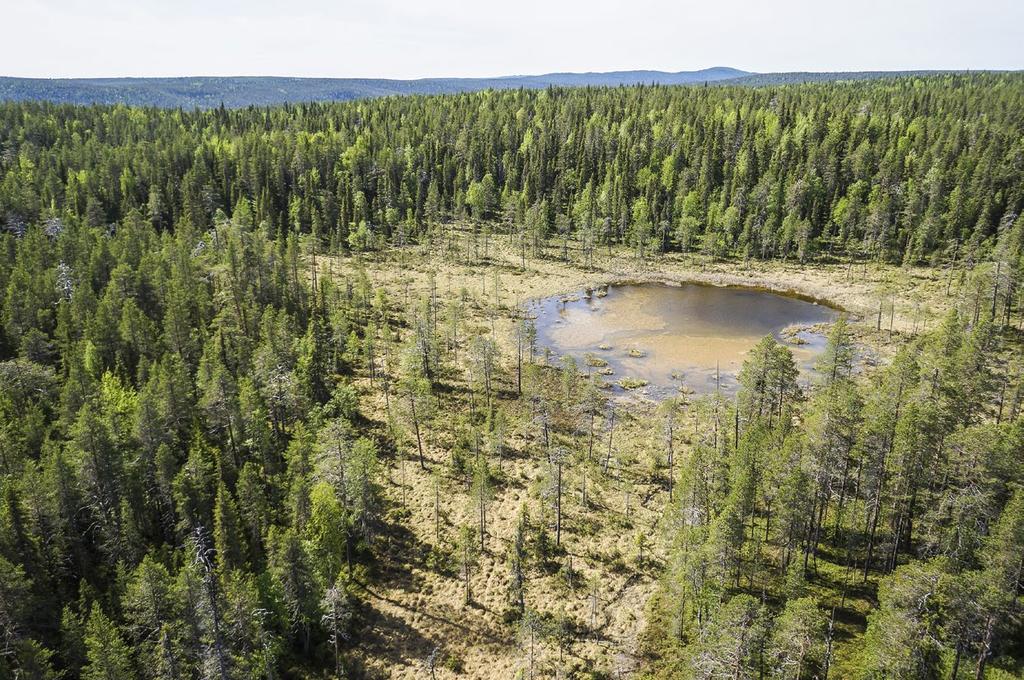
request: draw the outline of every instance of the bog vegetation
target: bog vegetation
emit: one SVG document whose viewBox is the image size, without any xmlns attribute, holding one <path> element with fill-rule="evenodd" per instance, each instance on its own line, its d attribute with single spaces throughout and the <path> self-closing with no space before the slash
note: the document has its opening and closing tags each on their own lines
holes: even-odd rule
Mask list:
<svg viewBox="0 0 1024 680">
<path fill-rule="evenodd" d="M 630 88 L 496 92 L 261 109 L 195 111 L 16 104 L 0 108 L 0 678 L 162 678 L 407 677 L 713 677 L 1002 678 L 1024 673 L 1024 432 L 1020 300 L 1024 259 L 1024 79 L 1017 75 L 977 75 L 769 88 Z M 746 358 L 737 397 L 672 398 L 655 405 L 609 398 L 600 372 L 546 354 L 502 280 L 537 276 L 542 263 L 595 271 L 612 259 L 668 266 L 679 253 L 709 261 L 850 261 L 933 266 L 946 291 L 929 331 L 893 335 L 874 314 L 833 324 L 814 386 L 801 389 L 790 350 L 767 337 Z M 375 275 L 384 269 L 409 276 L 402 285 Z"/>
</svg>

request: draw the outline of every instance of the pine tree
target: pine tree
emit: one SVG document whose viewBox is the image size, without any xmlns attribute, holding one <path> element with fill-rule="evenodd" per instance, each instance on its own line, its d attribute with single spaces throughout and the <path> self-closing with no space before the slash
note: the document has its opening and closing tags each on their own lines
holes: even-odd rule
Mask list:
<svg viewBox="0 0 1024 680">
<path fill-rule="evenodd" d="M 476 529 L 471 525 L 463 525 L 459 530 L 457 542 L 455 547 L 460 573 L 464 587 L 464 605 L 472 604 L 473 598 L 471 584 L 472 573 L 479 561 L 479 540 Z"/>
<path fill-rule="evenodd" d="M 321 583 L 328 584 L 332 583 L 339 573 L 350 551 L 348 547 L 349 535 L 349 518 L 331 485 L 321 481 L 313 487 L 311 494 L 311 506 L 310 519 L 306 526 L 306 531 L 312 567 L 319 577 Z"/>
<path fill-rule="evenodd" d="M 807 677 L 813 677 L 823 660 L 826 618 L 811 597 L 788 600 L 784 609 L 775 620 L 768 648 L 768 654 L 771 677 L 798 680 Z"/>
<path fill-rule="evenodd" d="M 486 458 L 480 457 L 473 467 L 473 475 L 471 492 L 478 519 L 479 539 L 479 548 L 481 553 L 486 552 L 487 520 L 487 509 L 494 496 L 491 486 L 491 470 Z"/>
<path fill-rule="evenodd" d="M 938 594 L 944 575 L 937 564 L 912 564 L 901 567 L 881 582 L 879 588 L 879 607 L 869 616 L 868 627 L 863 640 L 862 656 L 859 662 L 860 676 L 866 678 L 885 677 L 936 677 L 939 669 L 940 650 L 937 644 L 937 618 Z"/>
<path fill-rule="evenodd" d="M 286 620 L 288 629 L 303 652 L 308 652 L 312 641 L 312 629 L 317 603 L 308 555 L 302 542 L 292 529 L 285 529 L 274 532 L 271 537 L 270 570 L 287 616 Z"/>
<path fill-rule="evenodd" d="M 761 651 L 766 633 L 765 615 L 757 601 L 749 595 L 737 595 L 724 604 L 714 615 L 699 647 L 695 649 L 692 660 L 694 678 L 728 677 L 737 678 L 754 678 L 760 674 L 763 664 Z"/>
<path fill-rule="evenodd" d="M 214 545 L 216 553 L 218 566 L 222 569 L 229 570 L 244 566 L 248 552 L 244 540 L 245 536 L 240 523 L 237 507 L 234 500 L 223 481 L 219 482 L 214 508 Z"/>
<path fill-rule="evenodd" d="M 85 644 L 87 652 L 87 662 L 82 671 L 82 677 L 88 680 L 128 680 L 136 676 L 131 660 L 129 648 L 123 639 L 115 624 L 103 612 L 98 603 L 93 603 L 85 629 Z"/>
<path fill-rule="evenodd" d="M 326 590 L 320 604 L 322 615 L 321 621 L 329 633 L 329 641 L 333 648 L 335 664 L 335 677 L 339 679 L 344 678 L 342 660 L 341 647 L 350 637 L 349 627 L 353 616 L 353 604 L 346 591 L 346 585 L 339 576 L 338 580 Z"/>
</svg>

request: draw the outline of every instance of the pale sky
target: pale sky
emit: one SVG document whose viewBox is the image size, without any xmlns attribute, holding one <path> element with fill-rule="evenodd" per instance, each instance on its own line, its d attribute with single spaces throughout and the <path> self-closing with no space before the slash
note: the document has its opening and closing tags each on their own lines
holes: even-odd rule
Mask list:
<svg viewBox="0 0 1024 680">
<path fill-rule="evenodd" d="M 1024 69 L 1024 0 L 566 0 L 197 0 L 0 0 L 4 28 L 0 42 L 0 75 L 40 77 L 251 75 L 412 78 L 442 76 L 485 76 L 636 69 L 689 70 L 721 65 L 759 72 L 804 70 Z"/>
</svg>

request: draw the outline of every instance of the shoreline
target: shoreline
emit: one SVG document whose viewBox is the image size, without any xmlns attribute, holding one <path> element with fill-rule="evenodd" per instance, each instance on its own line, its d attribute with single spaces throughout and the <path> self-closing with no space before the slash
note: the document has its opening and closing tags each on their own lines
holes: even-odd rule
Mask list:
<svg viewBox="0 0 1024 680">
<path fill-rule="evenodd" d="M 328 261 L 331 272 L 346 272 L 361 267 L 382 283 L 402 280 L 413 287 L 407 291 L 423 293 L 428 275 L 434 273 L 439 291 L 446 278 L 451 295 L 463 287 L 485 300 L 493 295 L 492 273 L 500 274 L 500 307 L 521 306 L 535 300 L 613 285 L 647 283 L 708 285 L 749 289 L 821 304 L 846 313 L 851 323 L 866 324 L 883 310 L 883 330 L 887 330 L 891 315 L 893 331 L 916 331 L 927 326 L 958 301 L 960 291 L 956 285 L 947 296 L 944 271 L 920 266 L 899 266 L 874 262 L 800 262 L 771 260 L 724 260 L 706 261 L 694 253 L 668 253 L 640 262 L 627 250 L 620 248 L 594 253 L 591 266 L 584 266 L 580 254 L 570 248 L 568 261 L 555 257 L 530 257 L 522 268 L 521 256 L 505 237 L 492 239 L 484 258 L 468 259 L 469 247 L 455 252 L 466 256 L 465 261 L 453 260 L 451 253 L 443 253 L 437 244 L 413 246 L 404 250 L 391 249 L 370 257 L 320 255 L 321 260 Z"/>
</svg>

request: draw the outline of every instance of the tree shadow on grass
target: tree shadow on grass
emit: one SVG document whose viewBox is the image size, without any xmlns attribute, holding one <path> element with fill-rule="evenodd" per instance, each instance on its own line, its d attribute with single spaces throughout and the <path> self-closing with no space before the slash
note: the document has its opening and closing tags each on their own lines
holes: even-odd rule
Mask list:
<svg viewBox="0 0 1024 680">
<path fill-rule="evenodd" d="M 359 583 L 367 608 L 364 628 L 360 635 L 360 645 L 368 657 L 383 659 L 389 665 L 414 665 L 422 663 L 437 646 L 444 650 L 446 640 L 458 639 L 461 646 L 497 645 L 502 646 L 514 644 L 507 631 L 482 619 L 484 614 L 493 614 L 484 606 L 473 607 L 479 614 L 470 617 L 455 607 L 447 607 L 417 597 L 427 584 L 420 570 L 427 569 L 427 557 L 432 547 L 418 539 L 409 528 L 395 521 L 380 528 L 377 550 L 378 558 L 367 583 Z"/>
</svg>

